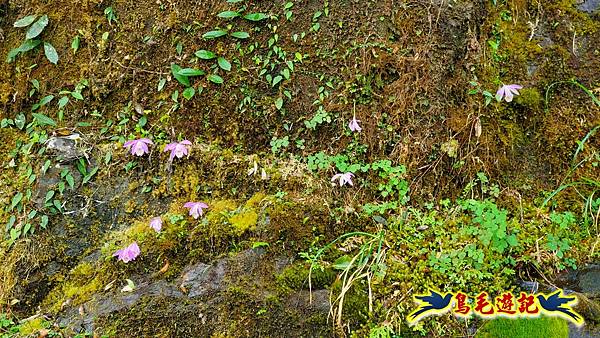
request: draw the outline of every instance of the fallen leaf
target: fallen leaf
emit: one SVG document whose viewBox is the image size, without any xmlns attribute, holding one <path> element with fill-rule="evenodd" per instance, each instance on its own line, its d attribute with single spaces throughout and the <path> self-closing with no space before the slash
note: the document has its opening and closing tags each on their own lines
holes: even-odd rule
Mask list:
<svg viewBox="0 0 600 338">
<path fill-rule="evenodd" d="M 170 265 L 168 261 L 167 261 L 164 266 L 160 269 L 158 273 L 160 274 L 165 273 L 168 269 Z"/>
<path fill-rule="evenodd" d="M 478 116 L 475 121 L 475 127 L 474 125 L 475 133 L 476 137 L 478 138 L 480 137 L 482 133 L 482 129 L 481 122 Z"/>
</svg>

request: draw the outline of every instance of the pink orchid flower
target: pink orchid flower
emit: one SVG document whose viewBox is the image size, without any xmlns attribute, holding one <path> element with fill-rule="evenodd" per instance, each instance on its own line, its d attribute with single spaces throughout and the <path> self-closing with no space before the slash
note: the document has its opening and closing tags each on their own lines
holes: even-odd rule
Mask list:
<svg viewBox="0 0 600 338">
<path fill-rule="evenodd" d="M 499 88 L 497 92 L 495 97 L 498 102 L 502 101 L 503 97 L 506 102 L 512 102 L 514 95 L 520 95 L 519 90 L 523 88 L 522 86 L 516 84 L 513 84 L 509 85 L 504 85 Z"/>
<path fill-rule="evenodd" d="M 125 263 L 127 263 L 134 260 L 138 257 L 140 253 L 140 249 L 137 243 L 135 242 L 123 249 L 117 251 L 112 255 L 114 256 Z"/>
<path fill-rule="evenodd" d="M 162 227 L 162 221 L 161 217 L 155 217 L 151 219 L 149 224 L 151 228 L 155 230 L 157 233 L 161 231 Z"/>
<path fill-rule="evenodd" d="M 164 149 L 165 153 L 167 151 L 171 151 L 169 159 L 171 162 L 175 157 L 180 158 L 181 158 L 185 155 L 189 155 L 189 148 L 192 144 L 189 140 L 184 140 L 180 142 L 174 142 L 166 145 Z"/>
<path fill-rule="evenodd" d="M 355 115 L 354 115 L 348 126 L 352 132 L 361 132 L 362 130 L 362 129 L 359 124 L 360 120 L 357 120 Z"/>
<path fill-rule="evenodd" d="M 189 215 L 196 219 L 201 216 L 203 215 L 203 209 L 209 208 L 207 204 L 202 202 L 188 202 L 184 204 L 184 207 L 189 209 Z"/>
<path fill-rule="evenodd" d="M 141 138 L 141 139 L 132 140 L 125 142 L 123 147 L 128 149 L 131 153 L 133 155 L 138 156 L 142 156 L 150 152 L 149 151 L 148 145 L 153 145 L 153 142 L 149 139 L 145 138 Z"/>
<path fill-rule="evenodd" d="M 333 183 L 335 180 L 339 180 L 339 185 L 340 187 L 346 184 L 353 186 L 352 178 L 354 175 L 353 173 L 349 172 L 347 173 L 339 173 L 334 175 L 331 180 Z"/>
</svg>

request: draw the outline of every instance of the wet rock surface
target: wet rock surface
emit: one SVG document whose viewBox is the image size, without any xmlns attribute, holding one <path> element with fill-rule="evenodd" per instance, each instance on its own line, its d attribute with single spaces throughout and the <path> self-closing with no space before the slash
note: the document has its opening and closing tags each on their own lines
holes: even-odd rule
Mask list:
<svg viewBox="0 0 600 338">
<path fill-rule="evenodd" d="M 68 307 L 63 310 L 57 321 L 59 325 L 75 332 L 95 332 L 102 331 L 102 327 L 98 323 L 99 319 L 106 318 L 124 311 L 134 312 L 135 308 L 144 307 L 145 312 L 151 308 L 161 306 L 160 312 L 165 310 L 164 306 L 172 307 L 168 310 L 172 315 L 185 316 L 191 312 L 199 314 L 197 325 L 212 323 L 212 326 L 227 322 L 228 318 L 221 318 L 213 309 L 218 306 L 227 305 L 225 300 L 227 293 L 240 288 L 251 291 L 255 296 L 254 302 L 260 302 L 276 297 L 275 292 L 263 286 L 264 280 L 274 276 L 263 271 L 274 272 L 291 263 L 290 259 L 281 257 L 273 260 L 266 259 L 264 249 L 253 249 L 241 252 L 232 257 L 221 258 L 210 263 L 196 263 L 185 267 L 178 277 L 170 281 L 155 278 L 151 275 L 130 277 L 137 286 L 130 292 L 121 292 L 121 285 L 116 284 L 108 291 L 100 292 L 88 302 L 78 307 Z M 285 296 L 280 305 L 286 313 L 298 311 L 319 314 L 326 317 L 329 310 L 329 290 L 313 290 L 311 299 L 310 291 L 302 290 Z M 206 330 L 196 332 L 208 332 L 212 329 L 207 326 Z"/>
<path fill-rule="evenodd" d="M 600 0 L 585 0 L 583 1 L 579 0 L 578 3 L 579 3 L 577 7 L 579 10 L 590 13 L 597 11 L 600 7 Z"/>
<path fill-rule="evenodd" d="M 557 277 L 556 283 L 558 287 L 565 289 L 566 292 L 574 294 L 578 299 L 578 304 L 573 308 L 584 317 L 585 323 L 581 328 L 571 324 L 569 326 L 569 337 L 577 338 L 600 337 L 600 302 L 600 264 L 593 264 L 577 270 L 567 270 Z"/>
</svg>

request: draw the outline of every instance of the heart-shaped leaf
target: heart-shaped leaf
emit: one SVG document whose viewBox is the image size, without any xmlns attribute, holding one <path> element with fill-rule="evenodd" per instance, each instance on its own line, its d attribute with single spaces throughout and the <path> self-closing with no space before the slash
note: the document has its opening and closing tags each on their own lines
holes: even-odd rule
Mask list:
<svg viewBox="0 0 600 338">
<path fill-rule="evenodd" d="M 244 18 L 251 21 L 260 21 L 268 18 L 268 16 L 266 14 L 262 13 L 252 13 L 244 15 Z"/>
<path fill-rule="evenodd" d="M 48 125 L 52 126 L 56 126 L 57 125 L 55 121 L 51 118 L 43 114 L 35 113 L 32 114 L 34 118 L 38 123 L 41 126 Z"/>
<path fill-rule="evenodd" d="M 41 218 L 40 226 L 43 230 L 44 229 L 47 227 L 48 223 L 48 216 L 44 215 Z"/>
<path fill-rule="evenodd" d="M 26 36 L 26 40 L 32 39 L 40 35 L 44 29 L 48 24 L 48 17 L 49 16 L 45 15 L 41 17 L 28 29 Z"/>
<path fill-rule="evenodd" d="M 11 205 L 9 209 L 10 210 L 14 209 L 21 201 L 23 197 L 23 194 L 20 192 L 19 192 L 14 196 L 13 197 L 11 201 Z"/>
<path fill-rule="evenodd" d="M 281 77 L 283 76 L 278 76 L 280 75 L 276 76 L 273 80 L 272 86 L 274 87 L 275 86 L 280 82 L 281 82 L 283 78 Z"/>
<path fill-rule="evenodd" d="M 195 89 L 193 87 L 189 87 L 185 89 L 182 94 L 183 96 L 186 100 L 190 100 L 195 94 Z"/>
<path fill-rule="evenodd" d="M 198 58 L 207 60 L 212 59 L 216 57 L 216 54 L 210 51 L 206 50 L 200 50 L 196 52 L 195 53 L 195 54 Z"/>
<path fill-rule="evenodd" d="M 16 221 L 16 216 L 12 215 L 11 215 L 7 224 L 6 225 L 5 231 L 7 232 L 12 228 Z"/>
<path fill-rule="evenodd" d="M 44 42 L 44 47 L 45 55 L 50 62 L 54 64 L 57 64 L 59 57 L 55 49 L 50 43 L 46 42 Z"/>
<path fill-rule="evenodd" d="M 12 241 L 13 241 L 17 240 L 20 236 L 21 235 L 21 231 L 14 228 L 13 227 L 10 231 L 10 236 Z"/>
<path fill-rule="evenodd" d="M 207 77 L 209 81 L 210 81 L 216 84 L 221 84 L 225 81 L 221 77 L 215 74 L 212 74 Z"/>
<path fill-rule="evenodd" d="M 280 96 L 275 102 L 275 105 L 278 110 L 281 110 L 283 106 L 284 101 L 283 100 Z"/>
<path fill-rule="evenodd" d="M 202 36 L 205 39 L 212 39 L 224 36 L 225 35 L 227 35 L 227 32 L 223 30 L 217 30 L 215 31 L 210 31 L 206 33 Z"/>
<path fill-rule="evenodd" d="M 81 101 L 82 99 L 83 101 L 83 97 L 81 93 L 76 91 L 74 92 L 69 93 L 76 99 Z"/>
<path fill-rule="evenodd" d="M 218 59 L 218 63 L 220 67 L 224 70 L 229 71 L 231 70 L 231 64 L 229 61 L 222 57 L 219 57 Z"/>
<path fill-rule="evenodd" d="M 250 36 L 247 32 L 239 31 L 238 32 L 234 32 L 230 35 L 233 37 L 240 39 L 246 39 L 250 37 Z"/>
<path fill-rule="evenodd" d="M 37 15 L 30 15 L 16 21 L 13 25 L 13 26 L 17 28 L 26 27 L 33 23 L 37 17 Z"/>
<path fill-rule="evenodd" d="M 217 16 L 221 18 L 229 19 L 237 17 L 241 15 L 239 12 L 233 11 L 226 11 L 219 13 Z"/>
<path fill-rule="evenodd" d="M 200 76 L 205 75 L 205 73 L 204 71 L 192 68 L 186 68 L 185 69 L 181 69 L 178 73 L 183 76 L 189 77 L 192 76 Z"/>
<path fill-rule="evenodd" d="M 175 64 L 172 64 L 171 67 L 172 74 L 175 78 L 178 81 L 185 86 L 188 87 L 190 86 L 190 82 L 188 77 L 180 74 L 179 72 L 182 70 L 181 67 Z"/>
</svg>

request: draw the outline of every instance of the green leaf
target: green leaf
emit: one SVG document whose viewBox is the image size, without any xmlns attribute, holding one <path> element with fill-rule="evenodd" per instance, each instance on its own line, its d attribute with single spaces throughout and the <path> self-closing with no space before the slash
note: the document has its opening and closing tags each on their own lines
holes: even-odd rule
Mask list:
<svg viewBox="0 0 600 338">
<path fill-rule="evenodd" d="M 166 83 L 166 79 L 165 78 L 161 78 L 159 81 L 158 86 L 158 88 L 157 88 L 159 92 L 163 89 Z"/>
<path fill-rule="evenodd" d="M 44 229 L 47 227 L 48 223 L 48 217 L 47 215 L 43 215 L 41 218 L 40 226 L 43 230 Z"/>
<path fill-rule="evenodd" d="M 280 75 L 276 76 L 273 80 L 272 86 L 275 87 L 278 83 L 282 81 L 282 76 L 278 76 Z"/>
<path fill-rule="evenodd" d="M 217 84 L 222 84 L 224 81 L 221 77 L 215 74 L 212 74 L 207 77 L 209 81 L 210 81 Z"/>
<path fill-rule="evenodd" d="M 185 99 L 190 100 L 195 94 L 195 89 L 193 87 L 189 87 L 185 89 L 182 94 Z"/>
<path fill-rule="evenodd" d="M 178 74 L 183 76 L 188 77 L 198 76 L 205 75 L 205 73 L 204 71 L 192 68 L 186 68 L 184 69 L 180 69 L 178 72 Z"/>
<path fill-rule="evenodd" d="M 26 223 L 24 227 L 23 228 L 23 235 L 26 235 L 29 231 L 31 228 L 31 223 Z M 33 231 L 32 232 L 33 234 Z"/>
<path fill-rule="evenodd" d="M 251 21 L 260 21 L 268 18 L 268 16 L 266 14 L 262 13 L 252 13 L 244 15 L 244 18 Z"/>
<path fill-rule="evenodd" d="M 56 199 L 52 201 L 54 202 L 52 203 L 55 208 L 60 212 L 62 212 L 62 206 L 60 201 Z"/>
<path fill-rule="evenodd" d="M 71 174 L 67 174 L 69 175 L 66 175 L 65 179 L 69 186 L 72 191 L 74 188 L 74 179 L 72 175 Z"/>
<path fill-rule="evenodd" d="M 214 31 L 210 31 L 206 33 L 202 36 L 205 39 L 212 39 L 220 37 L 227 35 L 227 31 L 221 30 L 218 30 Z"/>
<path fill-rule="evenodd" d="M 56 65 L 58 63 L 59 57 L 54 47 L 50 43 L 46 42 L 44 42 L 44 50 L 46 58 L 52 63 Z"/>
<path fill-rule="evenodd" d="M 26 27 L 33 23 L 37 17 L 37 15 L 30 15 L 16 21 L 13 25 L 13 27 L 19 28 Z"/>
<path fill-rule="evenodd" d="M 24 114 L 20 113 L 15 118 L 15 125 L 18 129 L 22 130 L 24 127 L 26 122 L 26 118 Z"/>
<path fill-rule="evenodd" d="M 286 61 L 286 65 L 288 66 L 289 70 L 293 72 L 294 70 L 294 65 L 292 61 Z"/>
<path fill-rule="evenodd" d="M 40 35 L 44 29 L 48 24 L 48 17 L 49 16 L 45 15 L 41 17 L 28 29 L 26 36 L 26 39 L 29 40 L 34 38 Z"/>
<path fill-rule="evenodd" d="M 112 152 L 108 151 L 110 152 L 107 152 L 104 158 L 104 164 L 107 165 L 109 164 L 112 158 Z"/>
<path fill-rule="evenodd" d="M 18 48 L 13 48 L 15 49 L 11 49 L 7 55 L 7 57 L 6 62 L 9 63 L 13 62 L 16 58 L 20 52 L 20 49 Z"/>
<path fill-rule="evenodd" d="M 82 181 L 82 185 L 85 184 L 90 181 L 92 177 L 96 174 L 99 168 L 100 167 L 93 167 L 83 179 Z"/>
<path fill-rule="evenodd" d="M 76 91 L 70 93 L 72 97 L 73 97 L 78 100 L 82 101 L 84 99 L 81 93 Z"/>
<path fill-rule="evenodd" d="M 19 192 L 14 196 L 13 197 L 11 201 L 11 205 L 9 209 L 10 210 L 14 209 L 21 201 L 23 198 L 23 194 L 20 192 Z"/>
<path fill-rule="evenodd" d="M 26 52 L 38 46 L 41 42 L 40 40 L 27 40 L 21 44 L 18 48 L 19 52 L 25 53 Z"/>
<path fill-rule="evenodd" d="M 10 231 L 10 236 L 12 241 L 14 241 L 20 237 L 21 233 L 21 231 L 14 228 L 13 227 Z"/>
<path fill-rule="evenodd" d="M 40 100 L 39 105 L 42 106 L 46 105 L 54 99 L 54 97 L 53 95 L 49 95 L 47 96 L 46 96 Z"/>
<path fill-rule="evenodd" d="M 78 50 L 80 46 L 80 39 L 79 35 L 78 35 L 74 37 L 71 44 L 71 47 L 73 50 L 74 55 Z"/>
<path fill-rule="evenodd" d="M 242 31 L 232 32 L 231 36 L 240 39 L 246 39 L 250 37 L 249 33 Z"/>
<path fill-rule="evenodd" d="M 181 67 L 173 63 L 171 66 L 172 75 L 182 84 L 187 87 L 191 86 L 190 85 L 190 82 L 188 77 L 180 74 L 179 72 L 182 70 Z"/>
<path fill-rule="evenodd" d="M 147 123 L 147 119 L 146 115 L 142 115 L 144 116 L 141 116 L 138 122 L 138 126 L 141 128 L 145 127 L 145 126 Z"/>
<path fill-rule="evenodd" d="M 269 243 L 265 242 L 254 242 L 252 246 L 252 249 L 254 249 L 262 247 L 268 247 L 269 245 Z"/>
<path fill-rule="evenodd" d="M 231 63 L 228 61 L 223 57 L 219 57 L 218 59 L 218 63 L 220 67 L 224 70 L 229 71 L 231 70 Z"/>
<path fill-rule="evenodd" d="M 46 193 L 45 198 L 44 204 L 45 203 L 46 203 L 50 201 L 54 196 L 55 195 L 55 191 L 54 190 L 50 190 Z"/>
<path fill-rule="evenodd" d="M 40 126 L 48 125 L 55 126 L 57 125 L 55 121 L 51 118 L 43 114 L 36 113 L 32 113 L 33 116 Z"/>
<path fill-rule="evenodd" d="M 237 17 L 241 15 L 239 12 L 233 11 L 226 11 L 219 13 L 217 16 L 221 18 L 229 19 Z"/>
<path fill-rule="evenodd" d="M 333 268 L 339 270 L 346 270 L 351 265 L 351 261 L 352 261 L 349 256 L 345 255 L 340 257 L 333 263 Z"/>
<path fill-rule="evenodd" d="M 7 224 L 6 225 L 5 231 L 8 232 L 10 228 L 12 228 L 16 221 L 16 217 L 17 216 L 11 215 Z"/>
<path fill-rule="evenodd" d="M 283 106 L 284 101 L 282 101 L 284 100 L 280 97 L 276 100 L 275 105 L 278 110 L 281 110 Z"/>
<path fill-rule="evenodd" d="M 212 59 L 216 57 L 216 54 L 210 51 L 206 50 L 198 50 L 200 51 L 196 51 L 195 54 L 198 58 L 207 60 Z"/>
</svg>

